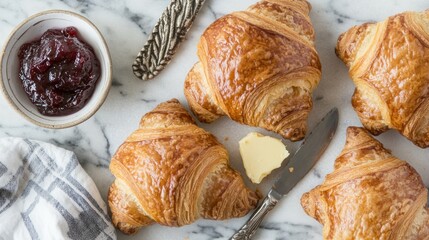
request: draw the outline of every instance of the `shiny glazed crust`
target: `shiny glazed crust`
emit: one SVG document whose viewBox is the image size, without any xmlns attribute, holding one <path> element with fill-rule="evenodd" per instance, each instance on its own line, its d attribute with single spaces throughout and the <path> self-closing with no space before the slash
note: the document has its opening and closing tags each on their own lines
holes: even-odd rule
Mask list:
<svg viewBox="0 0 429 240">
<path fill-rule="evenodd" d="M 209 26 L 203 34 L 198 45 L 199 62 L 195 64 L 185 80 L 185 95 L 192 110 L 202 122 L 211 122 L 224 115 L 240 123 L 264 128 L 277 133 L 290 140 L 299 140 L 304 137 L 307 129 L 307 120 L 308 114 L 312 107 L 312 92 L 319 82 L 321 75 L 321 67 L 318 55 L 314 47 L 314 31 L 309 16 L 311 5 L 304 0 L 263 0 L 250 7 L 245 11 L 235 12 L 219 19 Z"/>
<path fill-rule="evenodd" d="M 323 232 L 323 239 L 339 239 L 344 240 L 353 239 L 408 240 L 429 239 L 429 213 L 426 207 L 427 199 L 427 191 L 420 176 L 409 164 L 396 158 L 379 142 L 370 136 L 368 132 L 362 128 L 350 127 L 347 130 L 347 140 L 344 148 L 335 162 L 334 171 L 327 176 L 323 184 L 304 194 L 301 199 L 301 203 L 306 213 L 324 225 Z"/>
<path fill-rule="evenodd" d="M 192 118 L 175 98 L 159 105 L 152 111 L 143 116 L 138 129 L 130 135 L 113 156 L 109 169 L 116 178 L 109 191 L 108 201 L 112 214 L 112 220 L 115 226 L 124 233 L 129 234 L 136 232 L 140 227 L 156 222 L 168 226 L 180 226 L 192 223 L 198 218 L 219 219 L 224 219 L 243 216 L 256 206 L 259 196 L 245 186 L 239 173 L 230 168 L 228 164 L 228 155 L 226 149 L 218 142 L 214 136 L 197 126 Z"/>
<path fill-rule="evenodd" d="M 339 37 L 336 49 L 337 56 L 349 67 L 351 77 L 356 85 L 356 89 L 352 98 L 352 103 L 363 125 L 373 134 L 379 134 L 390 128 L 398 130 L 415 144 L 424 148 L 429 146 L 429 11 L 420 13 L 407 12 L 393 16 L 380 23 L 368 23 L 353 27 Z"/>
</svg>

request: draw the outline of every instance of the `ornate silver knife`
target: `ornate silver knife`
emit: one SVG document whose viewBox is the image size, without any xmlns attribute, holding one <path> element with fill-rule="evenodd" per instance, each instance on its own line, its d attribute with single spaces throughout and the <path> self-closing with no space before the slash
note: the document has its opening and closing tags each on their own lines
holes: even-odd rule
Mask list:
<svg viewBox="0 0 429 240">
<path fill-rule="evenodd" d="M 167 8 L 166 8 L 158 22 L 154 28 L 146 43 L 140 51 L 132 66 L 133 71 L 135 75 L 143 80 L 149 80 L 156 76 L 170 61 L 176 51 L 178 46 L 183 40 L 205 0 L 172 0 Z"/>
<path fill-rule="evenodd" d="M 321 121 L 315 126 L 294 155 L 279 175 L 273 186 L 262 203 L 255 211 L 248 221 L 242 227 L 237 233 L 233 235 L 232 240 L 246 240 L 251 239 L 253 235 L 256 231 L 267 213 L 274 208 L 278 201 L 292 189 L 313 167 L 319 158 L 325 150 L 334 136 L 338 123 L 339 116 L 337 108 L 333 108 L 330 112 L 329 111 Z"/>
</svg>

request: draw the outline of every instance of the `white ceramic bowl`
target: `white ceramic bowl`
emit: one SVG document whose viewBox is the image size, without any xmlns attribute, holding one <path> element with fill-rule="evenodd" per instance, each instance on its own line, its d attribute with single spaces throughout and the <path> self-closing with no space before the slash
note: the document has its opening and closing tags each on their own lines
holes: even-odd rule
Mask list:
<svg viewBox="0 0 429 240">
<path fill-rule="evenodd" d="M 49 10 L 33 15 L 18 25 L 10 35 L 5 45 L 1 54 L 0 77 L 0 87 L 4 95 L 13 108 L 30 121 L 40 126 L 48 128 L 67 128 L 78 124 L 90 118 L 99 108 L 103 103 L 107 95 L 111 85 L 111 60 L 109 51 L 106 42 L 97 28 L 89 20 L 82 16 L 72 12 L 61 10 Z M 19 66 L 18 51 L 23 44 L 39 39 L 44 32 L 52 28 L 62 28 L 72 26 L 78 29 L 80 38 L 91 46 L 100 62 L 101 68 L 101 74 L 96 86 L 93 94 L 85 106 L 76 113 L 65 116 L 48 116 L 42 115 L 30 101 L 23 88 L 18 75 L 19 71 Z"/>
</svg>

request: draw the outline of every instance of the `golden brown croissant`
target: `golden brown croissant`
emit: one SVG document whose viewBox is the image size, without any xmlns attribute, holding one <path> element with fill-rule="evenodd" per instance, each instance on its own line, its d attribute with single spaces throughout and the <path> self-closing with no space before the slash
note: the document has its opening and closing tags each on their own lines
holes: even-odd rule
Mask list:
<svg viewBox="0 0 429 240">
<path fill-rule="evenodd" d="M 427 200 L 427 191 L 420 176 L 409 164 L 396 158 L 379 142 L 373 138 L 363 128 L 349 127 L 347 131 L 347 138 L 345 147 L 335 162 L 334 172 L 328 175 L 323 184 L 304 194 L 301 201 L 304 210 L 311 216 L 324 225 L 323 232 L 323 239 L 339 239 L 343 240 L 352 239 L 385 240 L 429 239 L 429 210 L 425 207 Z"/>
<path fill-rule="evenodd" d="M 180 226 L 192 223 L 200 217 L 210 219 L 224 219 L 243 216 L 255 207 L 259 198 L 258 194 L 246 188 L 239 173 L 230 168 L 228 164 L 228 155 L 226 149 L 218 142 L 214 136 L 197 126 L 192 118 L 175 98 L 159 105 L 141 119 L 139 129 L 132 133 L 119 148 L 113 157 L 110 166 L 110 170 L 116 178 L 109 191 L 108 201 L 112 214 L 112 220 L 115 226 L 123 232 L 128 234 L 133 233 L 143 226 L 156 222 L 163 225 L 172 226 Z"/>
<path fill-rule="evenodd" d="M 312 107 L 312 92 L 319 82 L 321 75 L 321 67 L 318 55 L 314 46 L 314 31 L 309 16 L 311 5 L 304 0 L 263 0 L 250 7 L 245 11 L 235 12 L 219 19 L 209 26 L 203 34 L 198 45 L 199 62 L 195 64 L 185 80 L 185 95 L 192 110 L 202 122 L 212 122 L 224 114 L 237 122 L 253 126 L 258 126 L 277 133 L 288 139 L 295 140 L 302 139 L 305 135 L 307 127 L 307 116 Z"/>
<path fill-rule="evenodd" d="M 390 128 L 397 130 L 420 147 L 429 147 L 429 11 L 420 13 L 407 12 L 391 17 L 381 23 L 368 23 L 353 27 L 339 37 L 336 49 L 336 53 L 346 64 L 349 68 L 351 77 L 357 86 L 352 99 L 352 103 L 363 125 L 373 134 L 379 134 Z"/>
</svg>

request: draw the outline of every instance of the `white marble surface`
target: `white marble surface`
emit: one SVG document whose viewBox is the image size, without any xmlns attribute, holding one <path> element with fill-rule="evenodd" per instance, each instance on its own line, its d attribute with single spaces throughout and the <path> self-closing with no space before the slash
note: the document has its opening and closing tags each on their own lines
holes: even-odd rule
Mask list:
<svg viewBox="0 0 429 240">
<path fill-rule="evenodd" d="M 4 98 L 0 97 L 0 136 L 15 136 L 47 141 L 71 150 L 75 151 L 84 167 L 94 179 L 102 195 L 106 197 L 108 188 L 113 179 L 107 167 L 111 156 L 122 142 L 136 127 L 141 116 L 159 103 L 174 97 L 186 104 L 182 89 L 184 79 L 188 71 L 196 60 L 196 43 L 203 30 L 215 19 L 231 11 L 244 9 L 257 0 L 207 0 L 186 40 L 169 66 L 154 81 L 142 82 L 135 78 L 131 70 L 131 65 L 138 51 L 144 43 L 156 20 L 167 5 L 169 0 L 47 0 L 43 1 L 25 0 L 1 0 L 0 5 L 0 45 L 3 45 L 13 27 L 30 15 L 46 9 L 64 9 L 76 11 L 86 16 L 97 25 L 107 40 L 113 58 L 113 86 L 105 103 L 95 116 L 79 126 L 62 130 L 48 130 L 33 125 L 23 119 L 9 107 Z M 335 157 L 341 150 L 344 144 L 346 127 L 352 125 L 361 125 L 350 103 L 354 87 L 348 76 L 346 68 L 334 54 L 334 49 L 338 35 L 354 25 L 369 21 L 379 21 L 391 15 L 407 10 L 421 11 L 429 8 L 429 2 L 425 0 L 313 0 L 311 16 L 315 29 L 317 40 L 316 47 L 320 55 L 323 68 L 323 75 L 320 84 L 314 94 L 314 109 L 310 115 L 309 123 L 310 127 L 332 107 L 337 106 L 340 111 L 340 122 L 337 134 L 331 144 L 314 169 L 279 204 L 267 217 L 255 239 L 321 239 L 321 225 L 304 213 L 299 203 L 300 196 L 321 182 L 324 176 L 331 171 Z M 118 233 L 119 239 L 227 239 L 248 217 L 218 222 L 214 221 L 201 220 L 191 225 L 180 228 L 171 228 L 154 225 L 143 229 L 137 235 L 128 236 Z M 418 148 L 394 131 L 390 131 L 377 137 L 399 157 L 408 160 L 422 176 L 426 185 L 429 186 L 429 149 L 425 150 Z M 200 124 L 204 128 L 214 133 L 230 152 L 232 166 L 243 173 L 243 169 L 238 150 L 238 140 L 249 132 L 255 130 L 223 118 L 210 125 Z M 257 188 L 266 193 L 272 181 L 272 176 L 265 180 Z M 299 143 L 284 141 L 292 152 L 296 149 Z M 267 132 L 255 129 L 263 133 Z"/>
</svg>

